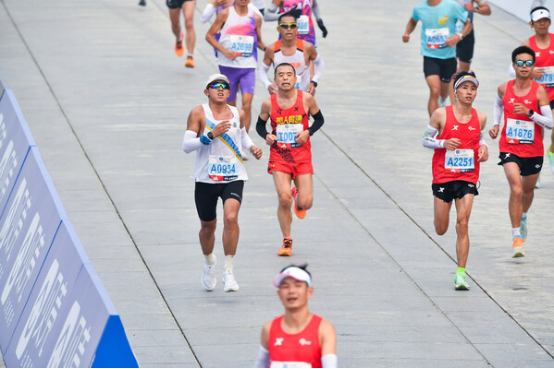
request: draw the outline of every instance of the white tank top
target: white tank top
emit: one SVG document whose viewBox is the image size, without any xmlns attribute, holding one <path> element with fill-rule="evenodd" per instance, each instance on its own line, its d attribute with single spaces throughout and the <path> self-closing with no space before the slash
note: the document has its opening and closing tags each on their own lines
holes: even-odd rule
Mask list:
<svg viewBox="0 0 554 369">
<path fill-rule="evenodd" d="M 250 6 L 248 9 L 248 14 L 242 17 L 238 15 L 234 7 L 234 5 L 229 8 L 229 15 L 221 31 L 221 35 L 219 42 L 224 48 L 238 53 L 240 55 L 234 60 L 230 60 L 222 53 L 218 53 L 217 61 L 219 65 L 236 68 L 258 68 L 257 57 L 257 53 L 258 41 L 256 31 L 255 11 Z"/>
<path fill-rule="evenodd" d="M 239 112 L 236 107 L 227 105 L 233 114 L 233 118 L 228 120 L 233 124 L 228 132 L 224 135 L 215 138 L 210 145 L 204 145 L 197 150 L 195 165 L 195 181 L 200 182 L 213 184 L 218 183 L 227 183 L 238 180 L 248 181 L 247 175 L 240 152 L 241 140 L 241 133 Z M 203 134 L 206 134 L 224 120 L 215 120 L 212 112 L 207 103 L 202 105 L 206 119 L 206 125 Z"/>
<path fill-rule="evenodd" d="M 290 56 L 284 56 L 281 49 L 281 40 L 275 42 L 274 47 L 274 66 L 276 67 L 282 63 L 288 63 L 294 66 L 296 71 L 297 79 L 296 89 L 306 91 L 309 85 L 310 81 L 310 72 L 309 67 L 305 64 L 304 47 L 304 43 L 302 39 L 297 39 L 297 46 L 296 50 L 294 54 Z"/>
</svg>

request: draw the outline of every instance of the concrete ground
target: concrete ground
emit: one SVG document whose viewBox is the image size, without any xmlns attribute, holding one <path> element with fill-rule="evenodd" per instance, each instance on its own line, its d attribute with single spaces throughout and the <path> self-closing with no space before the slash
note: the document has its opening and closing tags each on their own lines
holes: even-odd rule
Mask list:
<svg viewBox="0 0 554 369">
<path fill-rule="evenodd" d="M 240 217 L 241 234 L 234 272 L 241 288 L 237 293 L 223 293 L 221 281 L 212 293 L 204 292 L 200 283 L 203 260 L 197 238 L 199 227 L 193 196 L 194 154 L 186 155 L 180 150 L 189 110 L 205 101 L 202 91 L 208 75 L 217 71 L 212 49 L 203 39 L 209 25 L 198 22 L 206 1 L 198 1 L 196 15 L 196 69 L 184 69 L 184 59 L 175 57 L 167 10 L 163 0 L 149 0 L 145 8 L 137 6 L 137 1 L 0 0 L 0 75 L 5 84 L 13 89 L 76 231 L 120 313 L 132 347 L 142 367 L 251 367 L 257 354 L 261 324 L 283 313 L 271 279 L 286 264 L 309 262 L 316 290 L 309 307 L 336 325 L 340 367 L 554 367 L 554 292 L 550 279 L 554 277 L 550 264 L 554 257 L 551 210 L 554 203 L 554 175 L 545 167 L 530 215 L 525 259 L 511 259 L 511 228 L 508 215 L 508 186 L 502 168 L 497 166 L 498 144 L 489 139 L 490 159 L 482 167 L 479 195 L 475 200 L 470 225 L 471 250 L 468 265 L 470 292 L 454 291 L 455 253 L 455 223 L 442 238 L 434 234 L 431 185 L 431 152 L 419 143 L 428 121 L 426 105 L 428 97 L 419 50 L 419 25 L 408 45 L 400 39 L 416 1 L 323 1 L 320 6 L 330 35 L 323 40 L 318 32 L 318 49 L 327 64 L 316 97 L 327 122 L 313 138 L 315 203 L 305 220 L 293 222 L 294 257 L 277 258 L 281 237 L 276 217 L 277 200 L 271 176 L 266 173 L 268 148 L 252 129 L 251 138 L 266 151 L 261 161 L 247 161 L 249 176 Z M 475 16 L 477 43 L 473 67 L 481 83 L 475 107 L 487 113 L 492 128 L 492 108 L 497 86 L 506 80 L 511 51 L 532 33 L 526 24 L 494 7 L 491 17 Z M 260 83 L 254 101 L 254 120 L 267 94 Z M 276 41 L 275 22 L 263 25 L 264 42 Z M 220 220 L 216 250 L 221 270 L 224 258 L 220 241 L 222 225 Z"/>
</svg>

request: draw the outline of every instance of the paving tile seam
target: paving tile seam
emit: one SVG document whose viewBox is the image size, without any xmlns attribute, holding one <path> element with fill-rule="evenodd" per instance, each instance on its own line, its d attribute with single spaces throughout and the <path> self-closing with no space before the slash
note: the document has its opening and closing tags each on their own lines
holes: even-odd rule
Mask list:
<svg viewBox="0 0 554 369">
<path fill-rule="evenodd" d="M 107 197 L 135 248 L 143 264 L 153 281 L 155 286 L 171 316 L 186 342 L 187 346 L 199 367 L 201 367 L 199 359 L 193 349 L 181 326 L 176 318 L 158 284 L 146 262 L 137 244 L 129 230 L 112 198 L 107 189 L 100 175 L 89 156 L 76 132 L 67 115 L 44 72 L 38 62 L 12 16 L 6 4 L 2 1 L 5 10 L 22 43 L 23 43 L 29 55 L 57 105 L 63 118 L 66 122 L 82 152 L 98 180 L 101 186 L 103 191 Z"/>
<path fill-rule="evenodd" d="M 429 300 L 433 305 L 460 333 L 483 358 L 491 368 L 492 365 L 479 349 L 476 348 L 475 343 L 471 342 L 469 339 L 461 330 L 435 302 L 432 296 L 428 295 L 410 275 L 406 272 L 402 266 L 371 233 L 357 218 L 342 202 L 330 188 L 316 175 L 314 175 L 331 195 L 335 200 L 355 221 L 376 243 L 417 287 Z M 344 150 L 321 128 L 322 133 L 332 145 L 338 149 L 344 156 L 386 196 L 413 224 L 417 227 L 450 259 L 456 264 L 456 261 L 441 245 L 418 224 L 416 220 L 409 215 L 395 200 L 392 196 L 388 193 Z M 554 353 L 552 353 L 536 338 L 486 290 L 471 274 L 467 273 L 478 287 L 491 300 L 524 332 L 551 358 L 554 359 Z"/>
</svg>

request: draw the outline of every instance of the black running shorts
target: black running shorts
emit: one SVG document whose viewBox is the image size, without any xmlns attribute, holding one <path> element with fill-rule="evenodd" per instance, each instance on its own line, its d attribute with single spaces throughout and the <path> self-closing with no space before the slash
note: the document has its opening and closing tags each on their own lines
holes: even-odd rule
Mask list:
<svg viewBox="0 0 554 369">
<path fill-rule="evenodd" d="M 211 221 L 216 219 L 216 210 L 218 199 L 220 196 L 224 204 L 227 199 L 235 199 L 241 203 L 242 199 L 244 185 L 244 181 L 239 180 L 227 183 L 219 183 L 215 184 L 196 182 L 195 189 L 195 202 L 199 218 L 203 221 Z"/>
<path fill-rule="evenodd" d="M 456 55 L 459 61 L 467 63 L 471 63 L 473 57 L 475 40 L 474 35 L 473 29 L 469 34 L 462 39 L 456 46 Z"/>
<path fill-rule="evenodd" d="M 451 181 L 444 183 L 436 184 L 432 184 L 433 195 L 447 203 L 449 203 L 454 199 L 460 199 L 468 194 L 478 195 L 477 186 L 473 183 L 465 181 Z"/>
<path fill-rule="evenodd" d="M 425 77 L 433 75 L 438 75 L 441 81 L 446 83 L 450 83 L 452 76 L 456 73 L 457 63 L 456 58 L 444 59 L 433 58 L 424 56 L 424 65 L 423 63 Z"/>
<path fill-rule="evenodd" d="M 520 157 L 511 153 L 502 152 L 501 151 L 499 155 L 500 161 L 497 165 L 504 165 L 505 163 L 512 162 L 516 163 L 519 167 L 521 176 L 528 176 L 536 174 L 540 172 L 542 168 L 544 158 L 543 156 L 535 157 L 528 157 L 526 158 Z"/>
<path fill-rule="evenodd" d="M 166 0 L 166 5 L 171 9 L 178 9 L 182 7 L 184 3 L 184 2 L 191 1 L 196 1 L 194 0 Z"/>
</svg>

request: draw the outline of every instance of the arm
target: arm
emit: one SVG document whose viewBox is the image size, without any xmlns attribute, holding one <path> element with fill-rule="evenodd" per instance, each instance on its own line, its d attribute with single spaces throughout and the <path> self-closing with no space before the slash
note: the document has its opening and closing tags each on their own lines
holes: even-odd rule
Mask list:
<svg viewBox="0 0 554 369">
<path fill-rule="evenodd" d="M 414 30 L 417 24 L 417 21 L 412 17 L 411 17 L 407 24 L 405 32 L 403 36 L 402 37 L 403 42 L 405 43 L 409 42 L 410 36 L 410 35 Z"/>
<path fill-rule="evenodd" d="M 485 2 L 487 1 L 480 0 L 478 1 L 474 1 L 465 4 L 465 10 L 469 12 L 472 12 L 477 13 L 483 15 L 489 15 L 491 14 L 491 10 L 490 6 Z"/>
<path fill-rule="evenodd" d="M 206 23 L 214 14 L 216 10 L 216 9 L 212 3 L 210 2 L 208 2 L 202 14 L 200 19 L 202 23 Z"/>
<path fill-rule="evenodd" d="M 479 137 L 480 137 L 479 147 L 478 154 L 478 160 L 479 162 L 483 162 L 488 160 L 488 147 L 486 142 L 484 138 L 485 136 L 485 130 L 487 118 L 486 114 L 481 112 L 478 112 L 478 117 L 479 119 L 481 132 Z"/>
<path fill-rule="evenodd" d="M 276 93 L 277 87 L 269 81 L 268 74 L 270 67 L 273 62 L 273 55 L 274 53 L 272 44 L 266 50 L 263 60 L 261 64 L 258 72 L 260 80 L 265 87 L 268 91 L 270 95 Z"/>
<path fill-rule="evenodd" d="M 261 336 L 261 343 L 258 355 L 254 367 L 257 368 L 270 368 L 270 363 L 268 347 L 269 333 L 271 326 L 271 321 L 265 323 L 262 329 Z"/>
<path fill-rule="evenodd" d="M 237 109 L 239 113 L 241 132 L 241 143 L 242 147 L 250 151 L 258 161 L 262 155 L 262 149 L 255 146 L 253 142 L 247 132 L 245 128 L 244 120 L 245 114 L 242 109 Z"/>
<path fill-rule="evenodd" d="M 464 23 L 464 27 L 461 32 L 450 37 L 445 41 L 445 45 L 449 47 L 453 47 L 462 40 L 462 38 L 466 36 L 471 32 L 472 28 L 471 19 L 470 21 L 469 16 Z"/>
<path fill-rule="evenodd" d="M 307 90 L 310 94 L 315 95 L 316 89 L 316 85 L 323 73 L 325 64 L 323 60 L 316 50 L 314 46 L 306 42 L 304 44 L 305 46 L 310 45 L 307 49 L 310 61 L 314 62 L 314 74 L 309 85 Z"/>
<path fill-rule="evenodd" d="M 433 113 L 431 117 L 430 122 L 424 133 L 422 140 L 422 145 L 427 148 L 436 149 L 444 148 L 450 150 L 455 150 L 462 142 L 457 138 L 453 138 L 445 140 L 441 140 L 437 139 L 437 137 L 444 127 L 446 120 L 446 108 L 439 108 Z"/>
<path fill-rule="evenodd" d="M 264 20 L 267 21 L 277 21 L 280 15 L 278 12 L 279 8 L 282 4 L 282 0 L 273 0 L 269 6 L 268 7 L 264 15 Z"/>
<path fill-rule="evenodd" d="M 547 129 L 553 129 L 553 123 L 552 110 L 550 109 L 550 105 L 549 101 L 548 94 L 544 88 L 544 87 L 540 86 L 537 92 L 538 105 L 540 108 L 541 114 L 537 114 L 535 111 L 530 117 L 534 122 Z M 528 113 L 529 115 L 529 109 L 527 109 Z"/>
<path fill-rule="evenodd" d="M 489 129 L 489 134 L 492 139 L 494 139 L 498 136 L 501 119 L 503 111 L 503 99 L 507 86 L 506 82 L 498 87 L 497 93 L 498 93 L 495 103 L 493 107 L 493 128 Z"/>
<path fill-rule="evenodd" d="M 337 368 L 336 342 L 336 332 L 334 326 L 329 322 L 323 319 L 319 328 L 319 335 L 321 351 L 322 368 Z"/>
<path fill-rule="evenodd" d="M 257 37 L 258 41 L 258 48 L 263 51 L 267 50 L 266 49 L 266 46 L 262 39 L 261 28 L 262 22 L 263 22 L 261 17 L 259 14 L 255 14 L 256 30 Z"/>
<path fill-rule="evenodd" d="M 301 132 L 297 133 L 296 138 L 296 143 L 302 145 L 316 132 L 323 126 L 324 122 L 324 118 L 313 96 L 306 92 L 303 96 L 303 102 L 305 110 L 307 114 L 313 116 L 314 120 L 311 126 L 307 129 Z"/>
<path fill-rule="evenodd" d="M 328 32 L 327 28 L 326 28 L 322 19 L 320 9 L 318 4 L 319 3 L 314 0 L 313 3 L 312 8 L 312 12 L 316 19 L 317 24 L 320 29 L 322 32 L 322 37 L 324 38 L 327 36 Z"/>
<path fill-rule="evenodd" d="M 211 145 L 211 140 L 205 135 L 200 135 L 201 129 L 205 123 L 204 124 L 205 117 L 204 112 L 201 106 L 196 106 L 190 113 L 187 120 L 187 129 L 184 136 L 182 147 L 183 151 L 187 154 L 200 148 L 204 145 Z"/>
<path fill-rule="evenodd" d="M 272 108 L 271 103 L 271 99 L 267 99 L 263 102 L 256 126 L 256 130 L 261 137 L 266 140 L 266 144 L 270 146 L 276 142 L 276 136 L 268 132 L 266 126 L 267 121 L 270 117 L 271 110 Z"/>
<path fill-rule="evenodd" d="M 214 22 L 211 26 L 207 33 L 205 38 L 208 43 L 213 47 L 224 55 L 231 60 L 236 60 L 237 54 L 224 48 L 215 38 L 215 36 L 221 29 L 228 17 L 229 12 L 228 9 L 223 9 L 217 16 Z"/>
</svg>

